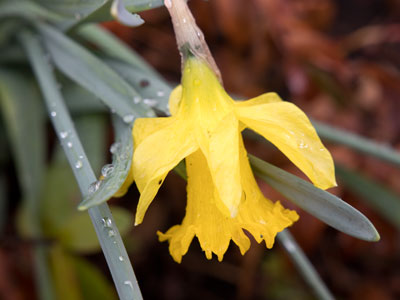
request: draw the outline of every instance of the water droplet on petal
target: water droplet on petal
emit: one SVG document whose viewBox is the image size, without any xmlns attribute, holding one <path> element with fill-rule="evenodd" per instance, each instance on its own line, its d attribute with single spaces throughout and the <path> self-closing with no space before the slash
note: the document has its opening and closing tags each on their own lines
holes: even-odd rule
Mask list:
<svg viewBox="0 0 400 300">
<path fill-rule="evenodd" d="M 102 167 L 101 172 L 102 176 L 105 177 L 109 176 L 114 170 L 114 165 L 112 164 L 107 164 Z"/>
<path fill-rule="evenodd" d="M 82 164 L 83 166 L 82 161 L 78 160 L 75 164 L 75 168 L 78 169 L 82 168 Z"/>
<path fill-rule="evenodd" d="M 202 82 L 198 79 L 195 79 L 193 83 L 195 86 L 199 86 L 201 83 Z"/>
<path fill-rule="evenodd" d="M 125 115 L 123 118 L 123 120 L 125 123 L 129 123 L 133 122 L 134 118 L 135 117 L 131 114 L 127 114 L 129 115 Z"/>
<path fill-rule="evenodd" d="M 183 23 L 187 23 L 187 22 L 186 18 L 183 18 L 182 22 L 183 20 Z"/>
</svg>

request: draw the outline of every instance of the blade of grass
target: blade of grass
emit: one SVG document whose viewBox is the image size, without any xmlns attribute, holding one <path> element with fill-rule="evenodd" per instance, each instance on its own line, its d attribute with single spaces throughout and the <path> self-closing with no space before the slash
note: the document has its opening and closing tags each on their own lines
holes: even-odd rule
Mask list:
<svg viewBox="0 0 400 300">
<path fill-rule="evenodd" d="M 400 197 L 387 188 L 364 176 L 339 165 L 340 166 L 336 166 L 336 173 L 343 184 L 356 194 L 363 198 L 366 202 L 376 209 L 379 213 L 400 230 Z"/>
<path fill-rule="evenodd" d="M 90 184 L 96 180 L 80 141 L 64 102 L 52 69 L 49 63 L 46 59 L 46 52 L 40 44 L 38 37 L 26 30 L 19 35 L 20 40 L 27 54 L 42 91 L 50 117 L 56 132 L 60 136 L 60 140 L 66 155 L 79 185 L 83 197 L 89 193 L 88 189 Z M 128 256 L 119 233 L 107 204 L 105 203 L 88 210 L 94 226 L 116 287 L 120 299 L 142 299 L 139 287 Z M 69 147 L 66 140 L 61 138 L 62 132 L 69 132 L 69 141 L 72 142 L 72 147 Z"/>
<path fill-rule="evenodd" d="M 26 221 L 29 226 L 31 238 L 40 241 L 43 237 L 43 232 L 41 226 L 40 204 L 41 188 L 43 181 L 45 158 L 44 116 L 38 91 L 35 87 L 32 80 L 28 77 L 16 72 L 0 70 L 0 102 L 4 120 L 6 125 L 16 164 L 19 182 L 22 190 L 23 200 L 23 208 L 25 212 Z M 33 246 L 33 255 L 36 275 L 35 275 L 36 285 L 40 299 L 50 300 L 54 299 L 53 294 L 53 287 L 48 264 L 48 250 L 45 245 L 39 242 Z M 30 95 L 29 99 L 26 95 Z"/>
<path fill-rule="evenodd" d="M 312 122 L 316 129 L 319 135 L 325 140 L 340 144 L 345 145 L 360 152 L 373 156 L 386 161 L 400 167 L 400 153 L 396 151 L 391 147 L 386 145 L 380 144 L 371 140 L 360 136 L 356 134 L 350 133 L 319 122 L 313 120 Z"/>
<path fill-rule="evenodd" d="M 320 277 L 317 272 L 292 235 L 288 229 L 286 229 L 276 235 L 279 242 L 288 254 L 294 263 L 298 270 L 302 275 L 304 279 L 312 289 L 315 295 L 318 299 L 327 300 L 335 299 Z"/>
<path fill-rule="evenodd" d="M 274 166 L 249 154 L 250 161 L 255 174 L 291 201 L 312 215 L 321 220 L 325 223 L 340 231 L 357 238 L 368 241 L 377 241 L 380 239 L 379 234 L 371 222 L 360 212 L 339 198 L 332 194 L 318 188 L 312 184 L 300 178 Z"/>
</svg>

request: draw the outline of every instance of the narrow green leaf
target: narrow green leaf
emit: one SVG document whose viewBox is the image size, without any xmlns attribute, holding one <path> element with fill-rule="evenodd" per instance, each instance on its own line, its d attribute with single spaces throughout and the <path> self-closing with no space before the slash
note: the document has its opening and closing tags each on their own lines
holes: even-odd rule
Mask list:
<svg viewBox="0 0 400 300">
<path fill-rule="evenodd" d="M 13 18 L 17 17 L 19 18 L 23 18 L 27 20 L 32 21 L 46 20 L 52 22 L 59 22 L 63 20 L 61 16 L 42 7 L 33 1 L 23 0 L 17 1 L 0 1 L 0 19 L 9 18 Z"/>
<path fill-rule="evenodd" d="M 81 287 L 81 291 L 82 299 L 110 300 L 116 300 L 117 297 L 109 282 L 105 276 L 104 276 L 103 272 L 96 268 L 96 266 L 83 259 L 78 257 L 74 257 L 74 265 L 76 269 L 76 273 Z"/>
<path fill-rule="evenodd" d="M 122 25 L 133 27 L 142 25 L 144 22 L 139 15 L 135 14 L 132 14 L 126 9 L 124 4 L 122 0 L 113 0 L 113 2 L 111 8 L 111 13 L 115 19 L 116 18 Z"/>
<path fill-rule="evenodd" d="M 86 115 L 75 118 L 75 122 L 77 129 L 82 141 L 85 151 L 88 155 L 89 161 L 95 173 L 95 174 L 99 174 L 102 167 L 106 161 L 105 157 L 107 156 L 106 149 L 107 127 L 108 123 L 106 117 L 101 115 Z"/>
<path fill-rule="evenodd" d="M 40 86 L 54 127 L 59 136 L 65 153 L 76 178 L 83 196 L 87 195 L 89 186 L 96 178 L 92 170 L 77 134 L 75 130 L 70 116 L 67 110 L 52 69 L 49 63 L 46 59 L 44 49 L 35 35 L 29 31 L 23 31 L 19 37 L 21 42 L 26 52 Z M 104 203 L 98 206 L 90 208 L 88 211 L 103 251 L 120 298 L 121 300 L 142 299 L 139 287 L 128 256 L 117 227 L 115 227 L 113 218 L 107 204 Z M 66 131 L 70 131 L 69 139 L 62 139 L 61 134 Z M 68 141 L 72 143 L 71 147 L 68 146 Z"/>
<path fill-rule="evenodd" d="M 277 240 L 282 246 L 288 254 L 301 274 L 303 278 L 312 289 L 314 293 L 318 299 L 329 300 L 334 298 L 333 296 L 326 286 L 309 260 L 288 229 L 286 229 L 277 234 Z"/>
<path fill-rule="evenodd" d="M 60 32 L 49 26 L 42 24 L 39 29 L 44 39 L 45 44 L 55 64 L 61 71 L 78 84 L 82 86 L 94 94 L 129 124 L 137 117 L 144 116 L 156 116 L 151 109 L 140 103 L 134 103 L 133 98 L 140 96 L 131 86 L 109 67 L 83 47 L 73 41 Z"/>
<path fill-rule="evenodd" d="M 63 227 L 59 229 L 56 237 L 63 245 L 65 247 L 73 251 L 87 254 L 96 252 L 100 250 L 100 245 L 93 228 L 89 215 L 84 212 L 75 212 L 69 219 Z M 127 232 L 133 223 L 131 213 L 122 208 L 114 207 L 111 210 L 113 216 L 117 227 L 122 237 Z"/>
<path fill-rule="evenodd" d="M 351 133 L 313 120 L 312 122 L 316 129 L 319 135 L 325 140 L 340 144 L 345 145 L 360 152 L 373 156 L 393 164 L 400 167 L 400 153 L 388 145 L 381 144 L 369 139 L 360 136 L 356 134 Z"/>
<path fill-rule="evenodd" d="M 336 173 L 342 183 L 355 193 L 361 197 L 369 204 L 373 207 L 384 217 L 395 226 L 400 229 L 400 197 L 386 187 L 385 187 L 366 177 L 356 172 L 350 170 L 342 166 L 336 166 Z"/>
<path fill-rule="evenodd" d="M 54 279 L 56 291 L 56 295 L 55 299 L 60 300 L 85 300 L 81 295 L 80 286 L 79 281 L 77 276 L 73 258 L 58 244 L 52 246 L 50 250 L 51 257 L 52 274 Z"/>
<path fill-rule="evenodd" d="M 154 77 L 143 72 L 141 69 L 130 66 L 123 62 L 115 60 L 107 59 L 103 59 L 107 64 L 120 75 L 132 86 L 139 92 L 141 97 L 133 100 L 137 102 L 141 102 L 146 105 L 157 109 L 163 111 L 169 111 L 168 104 L 169 96 L 172 90 L 171 87 L 166 84 L 161 80 L 156 77 Z"/>
<path fill-rule="evenodd" d="M 153 68 L 140 56 L 131 48 L 109 32 L 100 26 L 93 24 L 90 24 L 80 27 L 77 33 L 80 37 L 93 44 L 105 54 L 110 57 L 120 60 L 129 64 L 133 67 L 139 69 L 145 73 L 160 80 L 163 80 Z"/>
<path fill-rule="evenodd" d="M 380 238 L 378 232 L 370 221 L 362 214 L 357 210 L 339 198 L 327 192 L 316 187 L 310 183 L 301 179 L 262 160 L 250 155 L 249 158 L 256 175 L 265 181 L 288 199 L 312 215 L 321 220 L 325 223 L 340 231 L 360 239 L 368 241 L 378 241 Z"/>
<path fill-rule="evenodd" d="M 44 116 L 40 101 L 40 97 L 31 77 L 13 71 L 1 69 L 0 72 L 0 103 L 9 138 L 12 148 L 17 168 L 18 176 L 23 196 L 23 206 L 25 211 L 22 215 L 29 226 L 29 231 L 34 238 L 42 238 L 42 229 L 40 225 L 40 191 L 43 181 L 45 157 Z M 33 254 L 35 266 L 36 276 L 35 276 L 39 294 L 41 299 L 53 299 L 53 295 L 52 284 L 47 264 L 47 250 L 41 245 L 37 245 L 33 250 Z"/>
<path fill-rule="evenodd" d="M 92 193 L 88 194 L 80 204 L 78 209 L 84 210 L 90 207 L 97 205 L 106 201 L 112 197 L 117 192 L 124 182 L 130 169 L 133 150 L 133 145 L 131 127 L 123 123 L 119 118 L 113 118 L 114 128 L 115 128 L 116 140 L 111 149 L 113 156 L 112 164 L 109 167 L 108 174 L 101 180 L 97 181 L 92 184 Z"/>
</svg>

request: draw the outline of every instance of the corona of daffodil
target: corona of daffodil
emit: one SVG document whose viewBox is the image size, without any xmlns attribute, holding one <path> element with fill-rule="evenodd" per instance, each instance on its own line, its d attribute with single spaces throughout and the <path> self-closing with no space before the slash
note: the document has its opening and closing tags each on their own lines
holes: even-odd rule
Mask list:
<svg viewBox="0 0 400 300">
<path fill-rule="evenodd" d="M 146 211 L 168 173 L 172 169 L 185 158 L 188 179 L 186 215 L 181 225 L 174 226 L 165 233 L 158 233 L 160 241 L 168 240 L 170 252 L 175 261 L 179 262 L 186 253 L 195 235 L 209 260 L 214 252 L 221 261 L 231 240 L 238 245 L 243 255 L 248 249 L 251 242 L 243 230 L 249 232 L 259 243 L 264 240 L 268 248 L 272 247 L 276 234 L 289 226 L 299 218 L 296 212 L 283 208 L 279 201 L 273 202 L 263 196 L 252 173 L 242 139 L 241 131 L 247 127 L 266 138 L 288 157 L 293 163 L 305 173 L 316 186 L 325 189 L 335 185 L 334 167 L 331 156 L 318 137 L 315 130 L 304 113 L 292 103 L 282 101 L 276 93 L 268 93 L 246 101 L 235 101 L 226 93 L 214 73 L 201 59 L 191 56 L 185 61 L 181 86 L 177 87 L 170 96 L 170 105 L 171 117 L 136 119 L 133 130 L 134 150 L 131 172 L 120 193 L 124 191 L 134 179 L 141 194 L 136 213 L 136 225 L 141 223 Z"/>
</svg>

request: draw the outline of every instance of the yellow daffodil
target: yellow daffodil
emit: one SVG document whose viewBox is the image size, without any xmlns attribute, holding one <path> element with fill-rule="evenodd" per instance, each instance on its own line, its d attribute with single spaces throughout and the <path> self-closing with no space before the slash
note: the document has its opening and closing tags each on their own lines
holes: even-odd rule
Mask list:
<svg viewBox="0 0 400 300">
<path fill-rule="evenodd" d="M 264 197 L 258 187 L 250 167 L 241 134 L 242 130 L 248 127 L 269 140 L 309 177 L 316 186 L 325 189 L 335 185 L 334 167 L 331 155 L 322 144 L 306 115 L 292 103 L 282 101 L 276 93 L 268 93 L 247 101 L 234 101 L 226 93 L 215 75 L 203 61 L 194 57 L 189 57 L 185 62 L 181 86 L 177 87 L 170 96 L 170 105 L 171 117 L 137 119 L 134 124 L 133 135 L 135 148 L 130 176 L 121 190 L 121 195 L 134 179 L 141 194 L 136 213 L 136 225 L 141 223 L 147 209 L 169 171 L 175 167 L 181 160 L 185 159 L 188 178 L 187 189 L 188 193 L 186 215 L 181 225 L 174 226 L 165 233 L 158 233 L 161 241 L 169 240 L 170 252 L 176 262 L 180 262 L 182 257 L 187 251 L 192 240 L 196 235 L 209 260 L 215 252 L 220 261 L 229 245 L 231 239 L 238 245 L 242 254 L 248 250 L 250 242 L 243 230 L 249 231 L 258 242 L 264 240 L 268 248 L 272 247 L 276 234 L 298 219 L 296 212 L 284 209 L 278 201 L 274 203 Z"/>
</svg>

